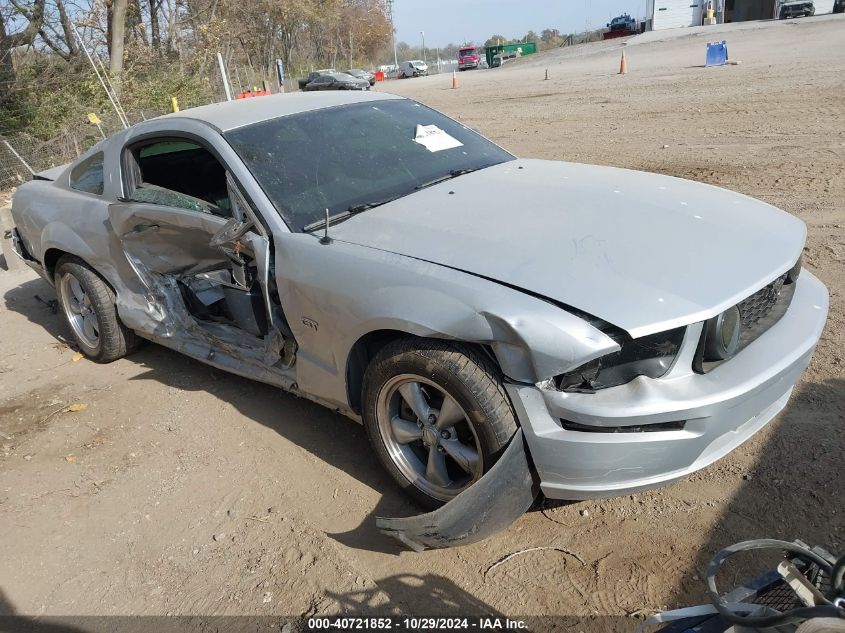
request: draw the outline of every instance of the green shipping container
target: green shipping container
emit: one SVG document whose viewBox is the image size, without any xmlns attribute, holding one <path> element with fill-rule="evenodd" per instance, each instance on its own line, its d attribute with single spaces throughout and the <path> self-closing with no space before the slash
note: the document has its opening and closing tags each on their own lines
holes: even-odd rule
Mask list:
<svg viewBox="0 0 845 633">
<path fill-rule="evenodd" d="M 521 43 L 510 44 L 488 47 L 486 49 L 485 54 L 488 67 L 492 67 L 492 61 L 494 56 L 501 54 L 517 53 L 520 55 L 527 55 L 537 53 L 537 47 L 535 42 L 523 42 Z"/>
</svg>

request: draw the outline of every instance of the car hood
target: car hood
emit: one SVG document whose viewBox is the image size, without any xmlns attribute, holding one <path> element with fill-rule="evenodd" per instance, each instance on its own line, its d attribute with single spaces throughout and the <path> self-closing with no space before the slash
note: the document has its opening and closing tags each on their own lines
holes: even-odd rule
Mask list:
<svg viewBox="0 0 845 633">
<path fill-rule="evenodd" d="M 539 160 L 515 160 L 452 179 L 358 215 L 330 229 L 334 238 L 443 265 L 536 294 L 603 319 L 637 337 L 710 318 L 757 291 L 794 265 L 802 251 L 807 229 L 799 219 L 760 201 L 712 186 L 667 176 L 614 168 Z"/>
</svg>

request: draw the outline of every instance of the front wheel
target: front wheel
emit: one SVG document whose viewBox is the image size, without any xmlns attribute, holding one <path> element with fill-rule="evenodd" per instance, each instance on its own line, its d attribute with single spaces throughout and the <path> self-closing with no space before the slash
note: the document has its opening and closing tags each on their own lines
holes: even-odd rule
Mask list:
<svg viewBox="0 0 845 633">
<path fill-rule="evenodd" d="M 122 357 L 136 348 L 138 343 L 135 333 L 123 325 L 117 314 L 114 293 L 101 277 L 83 261 L 73 256 L 66 256 L 58 261 L 55 272 L 55 284 L 58 300 L 64 317 L 82 353 L 92 360 L 102 363 L 110 362 Z"/>
<path fill-rule="evenodd" d="M 399 340 L 383 348 L 371 362 L 365 375 L 363 397 L 363 419 L 369 439 L 381 463 L 403 489 L 422 506 L 429 509 L 440 507 L 476 482 L 493 466 L 517 429 L 516 417 L 504 389 L 499 371 L 490 359 L 470 348 L 435 340 L 407 338 Z"/>
</svg>

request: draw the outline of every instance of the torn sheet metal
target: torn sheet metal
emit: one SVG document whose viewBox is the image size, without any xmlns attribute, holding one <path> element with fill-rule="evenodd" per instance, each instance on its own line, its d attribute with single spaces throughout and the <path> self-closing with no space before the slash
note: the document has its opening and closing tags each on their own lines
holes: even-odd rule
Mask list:
<svg viewBox="0 0 845 633">
<path fill-rule="evenodd" d="M 404 518 L 376 517 L 376 525 L 383 533 L 396 539 L 417 552 L 429 549 L 454 547 L 478 542 L 509 526 L 529 509 L 539 489 L 539 481 L 530 463 L 521 427 L 516 433 L 499 461 L 477 482 L 440 508 L 430 513 Z"/>
</svg>

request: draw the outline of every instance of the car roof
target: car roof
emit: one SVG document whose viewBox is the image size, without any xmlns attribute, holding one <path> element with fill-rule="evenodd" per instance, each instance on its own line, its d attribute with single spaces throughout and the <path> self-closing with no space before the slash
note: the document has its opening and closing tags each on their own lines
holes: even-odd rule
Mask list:
<svg viewBox="0 0 845 633">
<path fill-rule="evenodd" d="M 158 119 L 179 118 L 188 118 L 205 122 L 223 132 L 272 119 L 314 110 L 356 103 L 404 99 L 404 97 L 382 92 L 357 91 L 321 91 L 317 92 L 296 92 L 229 101 L 182 110 L 176 113 L 165 115 Z"/>
</svg>

